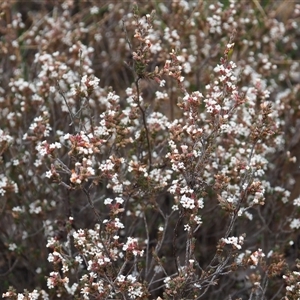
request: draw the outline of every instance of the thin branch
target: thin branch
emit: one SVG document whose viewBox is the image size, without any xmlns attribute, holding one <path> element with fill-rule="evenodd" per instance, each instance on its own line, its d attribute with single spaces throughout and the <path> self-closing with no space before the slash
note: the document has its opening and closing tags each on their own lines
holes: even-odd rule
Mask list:
<svg viewBox="0 0 300 300">
<path fill-rule="evenodd" d="M 13 271 L 17 264 L 19 260 L 18 258 L 14 261 L 13 265 L 8 269 L 10 270 L 8 270 L 4 273 L 0 273 L 0 277 L 3 277 L 8 275 Z"/>
<path fill-rule="evenodd" d="M 267 16 L 259 1 L 257 0 L 253 0 L 254 3 L 257 8 L 263 16 L 264 17 L 266 18 Z"/>
<path fill-rule="evenodd" d="M 141 105 L 140 100 L 140 99 L 139 80 L 141 79 L 140 77 L 135 80 L 135 83 L 137 91 L 137 104 L 142 114 L 143 126 L 145 130 L 146 138 L 147 142 L 148 158 L 149 161 L 148 172 L 151 171 L 152 165 L 151 144 L 150 146 L 150 144 L 149 133 L 147 125 L 146 115 L 144 110 Z"/>
<path fill-rule="evenodd" d="M 180 215 L 177 222 L 174 230 L 173 245 L 173 253 L 176 269 L 178 272 L 179 268 L 177 260 L 177 251 L 176 242 L 178 235 L 178 228 L 181 221 L 183 217 L 183 214 L 180 214 Z"/>
<path fill-rule="evenodd" d="M 58 158 L 56 156 L 55 161 L 59 162 L 58 163 L 60 168 L 66 172 L 67 174 L 71 174 L 71 170 Z"/>
<path fill-rule="evenodd" d="M 96 209 L 95 208 L 93 203 L 90 197 L 90 195 L 88 191 L 87 192 L 86 188 L 82 188 L 82 189 L 86 195 L 89 203 L 93 210 L 99 222 L 101 220 L 100 216 Z"/>
<path fill-rule="evenodd" d="M 165 222 L 164 230 L 163 231 L 162 230 L 163 234 L 160 241 L 158 241 L 154 251 L 157 255 L 158 254 L 164 242 L 166 235 L 168 225 L 169 221 L 169 217 L 172 215 L 170 215 L 166 217 Z M 153 268 L 154 264 L 155 261 L 153 257 L 152 256 L 151 264 L 146 276 L 148 276 L 150 272 L 151 269 Z"/>
<path fill-rule="evenodd" d="M 273 300 L 278 299 L 278 296 L 284 287 L 286 285 L 282 284 L 275 295 L 273 295 L 273 297 L 269 300 Z"/>
<path fill-rule="evenodd" d="M 149 258 L 149 239 L 150 239 L 148 226 L 147 221 L 145 214 L 144 212 L 143 216 L 144 224 L 145 224 L 146 236 L 147 240 L 146 253 L 146 269 L 145 274 L 148 274 Z"/>
<path fill-rule="evenodd" d="M 115 281 L 114 282 L 117 280 L 120 275 L 122 275 L 123 272 L 127 264 L 127 260 L 125 260 L 119 271 L 117 276 L 116 277 Z"/>
<path fill-rule="evenodd" d="M 71 124 L 70 122 L 69 126 L 73 126 L 71 125 L 75 124 L 74 119 L 74 117 L 70 107 L 63 92 L 62 91 L 59 85 L 59 83 L 57 80 L 57 85 L 59 94 L 61 95 L 68 109 L 71 120 Z"/>
</svg>

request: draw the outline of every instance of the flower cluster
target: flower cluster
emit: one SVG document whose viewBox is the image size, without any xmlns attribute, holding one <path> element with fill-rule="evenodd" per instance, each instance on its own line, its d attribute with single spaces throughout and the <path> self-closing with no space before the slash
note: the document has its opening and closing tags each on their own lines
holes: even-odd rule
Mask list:
<svg viewBox="0 0 300 300">
<path fill-rule="evenodd" d="M 286 284 L 286 297 L 289 299 L 295 299 L 299 298 L 300 294 L 299 287 L 300 276 L 300 272 L 298 271 L 292 271 L 285 275 L 283 275 L 283 278 Z M 297 262 L 297 269 L 299 269 L 299 262 Z"/>
<path fill-rule="evenodd" d="M 0 56 L 0 223 L 1 275 L 0 294 L 7 299 L 201 299 L 235 298 L 248 299 L 278 298 L 299 299 L 297 250 L 300 225 L 299 170 L 300 125 L 299 120 L 299 29 L 300 5 L 229 0 L 228 3 L 183 0 L 166 2 L 142 1 L 123 3 L 108 1 L 53 1 L 29 3 L 25 6 L 19 1 L 2 0 L 0 4 Z"/>
</svg>

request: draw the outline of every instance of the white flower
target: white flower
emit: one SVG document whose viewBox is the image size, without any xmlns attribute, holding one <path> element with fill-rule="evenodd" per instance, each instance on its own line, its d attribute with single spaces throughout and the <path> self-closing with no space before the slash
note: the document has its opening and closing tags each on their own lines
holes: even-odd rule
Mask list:
<svg viewBox="0 0 300 300">
<path fill-rule="evenodd" d="M 290 224 L 290 228 L 293 229 L 299 229 L 300 227 L 300 219 L 293 219 Z"/>
<path fill-rule="evenodd" d="M 52 171 L 50 170 L 51 171 L 47 171 L 45 174 L 45 175 L 47 178 L 51 178 L 52 176 Z"/>
<path fill-rule="evenodd" d="M 124 203 L 124 199 L 123 199 L 120 197 L 116 197 L 115 199 L 117 204 L 118 203 L 123 204 Z"/>
<path fill-rule="evenodd" d="M 244 241 L 244 237 L 243 236 L 237 237 L 231 236 L 233 237 L 223 238 L 222 237 L 222 241 L 227 244 L 232 244 L 235 248 L 239 249 L 243 248 L 240 246 L 242 245 Z"/>
<path fill-rule="evenodd" d="M 99 13 L 99 8 L 96 6 L 94 6 L 90 8 L 90 13 L 93 15 L 95 15 Z"/>
<path fill-rule="evenodd" d="M 300 206 L 300 197 L 299 197 L 295 199 L 294 198 L 293 205 L 298 206 Z"/>
<path fill-rule="evenodd" d="M 195 203 L 194 199 L 190 198 L 185 195 L 183 195 L 180 201 L 180 202 L 184 208 L 191 209 L 195 208 Z"/>
<path fill-rule="evenodd" d="M 17 245 L 14 243 L 10 243 L 8 248 L 9 248 L 10 251 L 15 251 L 13 250 L 17 249 Z"/>
<path fill-rule="evenodd" d="M 114 200 L 110 198 L 106 198 L 104 201 L 105 206 L 106 205 L 110 205 L 113 201 Z"/>
<path fill-rule="evenodd" d="M 160 87 L 164 87 L 166 82 L 165 80 L 161 80 L 160 83 Z"/>
<path fill-rule="evenodd" d="M 191 227 L 187 224 L 185 224 L 184 227 L 184 231 L 190 231 Z"/>
</svg>

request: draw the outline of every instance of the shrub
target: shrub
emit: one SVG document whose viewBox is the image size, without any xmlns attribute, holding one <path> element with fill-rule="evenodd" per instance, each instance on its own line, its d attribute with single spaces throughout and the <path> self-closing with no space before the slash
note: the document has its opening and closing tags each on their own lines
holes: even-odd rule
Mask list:
<svg viewBox="0 0 300 300">
<path fill-rule="evenodd" d="M 29 3 L 1 1 L 1 33 L 0 112 L 1 194 L 1 265 L 1 294 L 8 299 L 285 299 L 298 299 L 300 294 L 298 263 L 299 236 L 297 232 L 300 227 L 298 178 L 299 134 L 299 27 L 300 5 L 293 3 L 236 1 L 232 0 L 219 2 L 191 1 L 148 2 L 74 1 L 30 2 Z"/>
</svg>

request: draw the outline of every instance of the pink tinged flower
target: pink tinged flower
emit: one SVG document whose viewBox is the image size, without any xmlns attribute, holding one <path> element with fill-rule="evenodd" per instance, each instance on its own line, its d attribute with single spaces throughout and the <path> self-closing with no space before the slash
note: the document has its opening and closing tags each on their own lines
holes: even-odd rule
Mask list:
<svg viewBox="0 0 300 300">
<path fill-rule="evenodd" d="M 144 252 L 143 250 L 139 250 L 138 246 L 138 242 L 136 238 L 129 237 L 128 236 L 127 241 L 123 246 L 123 251 L 131 252 L 134 256 L 143 256 Z"/>
<path fill-rule="evenodd" d="M 81 184 L 81 179 L 80 179 L 78 174 L 75 174 L 77 173 L 73 170 L 72 169 L 72 174 L 70 178 L 70 181 L 75 184 Z"/>
<path fill-rule="evenodd" d="M 54 288 L 58 283 L 60 278 L 60 277 L 58 272 L 52 272 L 51 271 L 50 276 L 47 280 L 47 287 L 50 289 Z"/>
<path fill-rule="evenodd" d="M 88 286 L 87 287 L 83 287 L 81 290 L 81 294 L 83 294 L 83 298 L 89 300 L 87 299 L 91 299 L 89 298 L 90 288 Z"/>
<path fill-rule="evenodd" d="M 8 297 L 12 297 L 13 295 L 13 293 L 11 292 L 5 292 L 7 293 L 3 293 L 2 296 L 3 298 Z"/>
<path fill-rule="evenodd" d="M 127 251 L 130 247 L 134 247 L 137 246 L 137 239 L 135 238 L 128 237 L 127 240 L 126 244 L 124 244 L 122 249 L 125 251 Z"/>
<path fill-rule="evenodd" d="M 187 153 L 188 147 L 187 145 L 181 145 L 182 153 Z"/>
<path fill-rule="evenodd" d="M 258 250 L 254 252 L 250 255 L 250 259 L 249 259 L 252 264 L 256 266 L 258 265 L 260 259 L 266 256 L 265 255 L 260 248 L 259 250 L 258 248 Z"/>
</svg>

